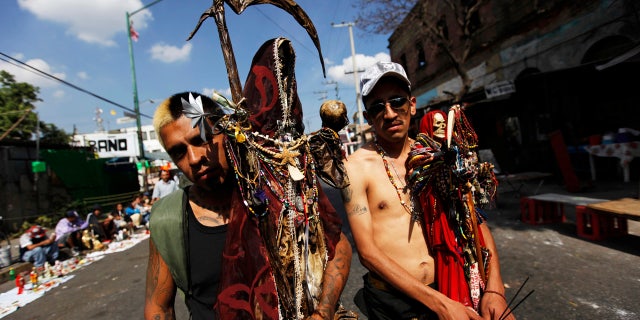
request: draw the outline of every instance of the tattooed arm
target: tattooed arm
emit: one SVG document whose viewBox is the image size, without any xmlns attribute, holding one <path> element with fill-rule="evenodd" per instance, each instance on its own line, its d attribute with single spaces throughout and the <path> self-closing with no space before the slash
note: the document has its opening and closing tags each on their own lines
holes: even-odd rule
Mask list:
<svg viewBox="0 0 640 320">
<path fill-rule="evenodd" d="M 173 280 L 168 267 L 157 250 L 152 240 L 149 240 L 149 258 L 146 279 L 146 288 L 144 317 L 148 320 L 175 319 L 174 305 L 176 292 L 176 286 Z"/>
<path fill-rule="evenodd" d="M 319 302 L 313 315 L 308 319 L 333 319 L 337 304 L 341 294 L 346 284 L 349 273 L 352 254 L 352 249 L 350 244 L 344 234 L 340 234 L 340 239 L 336 246 L 334 258 L 328 262 L 323 276 L 322 287 L 322 292 L 319 298 Z"/>
</svg>

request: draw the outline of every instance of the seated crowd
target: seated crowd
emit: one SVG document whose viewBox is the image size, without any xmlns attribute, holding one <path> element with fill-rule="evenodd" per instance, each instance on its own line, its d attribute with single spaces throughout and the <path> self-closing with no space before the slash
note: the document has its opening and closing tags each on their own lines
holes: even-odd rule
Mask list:
<svg viewBox="0 0 640 320">
<path fill-rule="evenodd" d="M 149 218 L 150 206 L 143 205 L 143 195 L 135 196 L 126 208 L 119 202 L 113 209 L 104 216 L 100 205 L 94 205 L 84 220 L 75 210 L 67 211 L 64 216 L 57 223 L 53 231 L 37 224 L 33 225 L 22 234 L 19 241 L 20 249 L 20 260 L 27 262 L 32 262 L 35 267 L 41 267 L 47 262 L 53 264 L 58 258 L 61 250 L 68 250 L 69 256 L 78 256 L 82 250 L 101 250 L 107 242 L 124 240 L 137 229 L 144 227 Z"/>
<path fill-rule="evenodd" d="M 78 256 L 82 250 L 101 250 L 107 242 L 123 240 L 140 228 L 148 228 L 151 206 L 155 201 L 178 189 L 177 183 L 172 179 L 168 171 L 163 170 L 160 174 L 161 178 L 154 190 L 152 197 L 147 192 L 137 195 L 125 206 L 121 203 L 117 203 L 111 211 L 105 216 L 102 211 L 102 206 L 94 205 L 84 220 L 76 210 L 69 210 L 58 222 L 54 230 L 48 230 L 44 227 L 36 224 L 28 228 L 20 237 L 20 260 L 27 262 L 32 262 L 35 267 L 43 267 L 46 261 L 53 265 L 58 258 L 61 250 L 68 250 L 70 256 Z"/>
</svg>

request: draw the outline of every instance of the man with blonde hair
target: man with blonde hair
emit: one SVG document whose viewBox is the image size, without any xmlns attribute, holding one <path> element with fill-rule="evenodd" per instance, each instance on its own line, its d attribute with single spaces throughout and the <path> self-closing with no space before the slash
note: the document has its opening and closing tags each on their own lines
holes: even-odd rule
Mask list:
<svg viewBox="0 0 640 320">
<path fill-rule="evenodd" d="M 193 184 L 158 200 L 153 206 L 150 225 L 151 233 L 145 308 L 145 319 L 174 318 L 174 303 L 177 288 L 181 290 L 193 319 L 253 319 L 257 318 L 274 319 L 287 312 L 296 302 L 287 300 L 282 290 L 276 290 L 276 286 L 294 287 L 297 283 L 288 283 L 279 273 L 287 270 L 275 270 L 272 265 L 279 260 L 277 252 L 271 252 L 267 242 L 276 240 L 269 234 L 276 231 L 262 228 L 262 221 L 279 212 L 267 212 L 264 216 L 251 214 L 258 207 L 249 205 L 243 194 L 236 175 L 241 175 L 233 161 L 234 154 L 226 133 L 218 125 L 224 114 L 219 104 L 211 99 L 196 93 L 187 92 L 173 95 L 159 106 L 154 117 L 154 124 L 159 139 L 176 165 Z M 348 274 L 351 256 L 350 244 L 338 230 L 338 241 L 330 254 L 332 258 L 321 271 L 322 285 L 317 302 L 303 301 L 302 314 L 310 319 L 332 319 Z M 331 214 L 333 209 L 324 196 L 320 203 L 322 214 Z M 315 245 L 322 245 L 324 239 L 310 240 Z M 278 200 L 270 198 L 266 211 Z M 309 271 L 313 277 L 313 266 Z M 302 288 L 312 289 L 309 285 Z"/>
</svg>

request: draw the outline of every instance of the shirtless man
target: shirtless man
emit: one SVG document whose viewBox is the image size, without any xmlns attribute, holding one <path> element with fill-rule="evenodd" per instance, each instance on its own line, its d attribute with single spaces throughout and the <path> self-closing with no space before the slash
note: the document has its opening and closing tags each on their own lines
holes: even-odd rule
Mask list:
<svg viewBox="0 0 640 320">
<path fill-rule="evenodd" d="M 482 319 L 474 310 L 438 292 L 434 283 L 434 260 L 430 254 L 422 229 L 420 221 L 415 214 L 405 187 L 405 163 L 413 140 L 408 137 L 408 133 L 411 116 L 415 114 L 416 98 L 411 95 L 410 83 L 400 65 L 390 62 L 379 62 L 364 72 L 361 82 L 366 119 L 373 128 L 376 138 L 352 154 L 345 163 L 351 185 L 342 192 L 344 204 L 361 263 L 370 271 L 364 278 L 363 297 L 366 305 L 365 309 L 369 319 Z M 497 319 L 506 307 L 506 301 L 499 294 L 491 294 L 482 303 L 481 312 L 486 319 Z M 487 288 L 500 293 L 504 292 L 496 255 L 490 266 L 493 270 Z M 487 229 L 488 247 L 495 253 L 495 245 Z"/>
</svg>

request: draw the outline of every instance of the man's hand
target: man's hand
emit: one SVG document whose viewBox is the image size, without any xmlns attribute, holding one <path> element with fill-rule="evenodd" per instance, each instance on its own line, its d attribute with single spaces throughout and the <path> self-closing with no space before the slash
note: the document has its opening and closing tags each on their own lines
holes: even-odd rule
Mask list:
<svg viewBox="0 0 640 320">
<path fill-rule="evenodd" d="M 483 318 L 479 315 L 470 307 L 468 307 L 454 300 L 448 299 L 448 301 L 444 307 L 444 312 L 438 312 L 438 316 L 440 320 L 454 320 L 463 319 L 482 320 Z"/>
<path fill-rule="evenodd" d="M 507 309 L 507 303 L 505 297 L 502 295 L 497 294 L 493 292 L 486 292 L 482 297 L 480 304 L 480 310 L 484 320 L 485 319 L 498 320 L 504 314 L 505 315 L 510 312 Z M 515 320 L 515 316 L 511 314 L 504 320 Z"/>
</svg>

